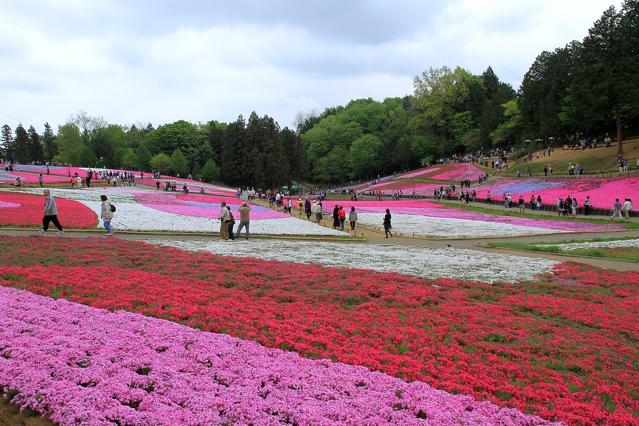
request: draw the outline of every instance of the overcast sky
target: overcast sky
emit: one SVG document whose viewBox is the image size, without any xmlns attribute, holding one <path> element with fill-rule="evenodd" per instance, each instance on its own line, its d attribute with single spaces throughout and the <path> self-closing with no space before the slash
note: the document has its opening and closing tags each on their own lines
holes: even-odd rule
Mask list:
<svg viewBox="0 0 639 426">
<path fill-rule="evenodd" d="M 34 125 L 40 130 L 46 120 L 55 127 L 80 110 L 118 124 L 146 123 L 161 124 L 183 119 L 195 122 L 212 120 L 231 121 L 252 111 L 273 116 L 283 126 L 291 126 L 298 111 L 322 110 L 361 97 L 383 98 L 411 94 L 413 77 L 431 66 L 460 66 L 479 74 L 490 64 L 500 78 L 517 88 L 524 74 L 541 50 L 550 50 L 585 36 L 593 21 L 611 4 L 611 0 L 384 0 L 308 0 L 304 1 L 264 0 L 209 1 L 205 0 L 66 0 L 48 1 L 26 0 L 0 0 L 0 123 Z"/>
</svg>

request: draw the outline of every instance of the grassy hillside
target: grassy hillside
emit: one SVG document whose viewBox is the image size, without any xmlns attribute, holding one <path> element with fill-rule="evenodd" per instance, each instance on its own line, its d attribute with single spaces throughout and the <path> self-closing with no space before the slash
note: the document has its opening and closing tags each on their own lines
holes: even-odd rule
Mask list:
<svg viewBox="0 0 639 426">
<path fill-rule="evenodd" d="M 526 162 L 522 159 L 515 162 L 510 169 L 503 172 L 503 175 L 510 176 L 515 176 L 518 169 L 522 176 L 526 176 L 529 170 L 535 175 L 543 175 L 543 168 L 546 163 L 552 165 L 554 175 L 567 175 L 569 163 L 578 163 L 584 166 L 585 170 L 584 174 L 593 174 L 613 172 L 618 172 L 618 166 L 616 160 L 617 147 L 614 144 L 611 148 L 599 147 L 594 149 L 578 150 L 563 150 L 559 147 L 552 152 L 550 157 L 545 157 L 540 154 L 540 159 L 533 158 L 533 162 Z M 624 140 L 624 158 L 630 160 L 629 167 L 631 171 L 636 169 L 636 161 L 639 156 L 639 139 Z"/>
</svg>

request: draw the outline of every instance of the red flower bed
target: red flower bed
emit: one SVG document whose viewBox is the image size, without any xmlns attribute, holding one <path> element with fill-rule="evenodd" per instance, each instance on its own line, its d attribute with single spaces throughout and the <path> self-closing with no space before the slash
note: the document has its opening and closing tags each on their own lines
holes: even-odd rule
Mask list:
<svg viewBox="0 0 639 426">
<path fill-rule="evenodd" d="M 420 380 L 447 391 L 464 393 L 527 412 L 573 424 L 636 423 L 639 406 L 639 364 L 636 345 L 639 338 L 639 274 L 613 272 L 575 264 L 560 265 L 556 274 L 532 283 L 518 285 L 469 283 L 452 280 L 424 280 L 395 274 L 222 257 L 204 253 L 191 253 L 134 242 L 110 241 L 108 256 L 94 256 L 104 248 L 102 240 L 0 238 L 0 284 L 113 310 L 124 309 L 171 320 L 197 328 L 252 339 L 266 345 L 293 350 L 311 358 L 324 357 L 385 372 L 409 380 Z"/>
<path fill-rule="evenodd" d="M 33 226 L 41 226 L 44 209 L 44 196 L 35 194 L 19 193 L 0 192 L 0 225 Z M 97 216 L 90 208 L 77 201 L 55 197 L 56 202 L 59 212 L 58 216 L 63 227 L 78 228 L 93 228 L 97 226 Z"/>
</svg>

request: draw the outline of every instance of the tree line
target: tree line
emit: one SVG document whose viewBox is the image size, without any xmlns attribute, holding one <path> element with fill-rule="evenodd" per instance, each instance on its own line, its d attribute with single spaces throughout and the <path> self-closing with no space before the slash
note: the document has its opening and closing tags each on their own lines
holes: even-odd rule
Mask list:
<svg viewBox="0 0 639 426">
<path fill-rule="evenodd" d="M 247 121 L 241 116 L 233 123 L 225 123 L 214 121 L 195 124 L 182 120 L 159 126 L 125 126 L 107 123 L 99 117 L 92 117 L 82 111 L 59 127 L 56 134 L 47 122 L 41 136 L 32 125 L 27 131 L 21 123 L 14 130 L 6 124 L 2 127 L 0 137 L 0 157 L 21 163 L 45 163 L 116 169 L 151 171 L 184 177 L 190 176 L 207 181 L 222 181 L 230 185 L 272 188 L 288 184 L 304 175 L 304 152 L 300 138 L 294 131 L 287 128 L 281 129 L 274 119 L 268 116 L 259 117 L 254 111 Z"/>
</svg>

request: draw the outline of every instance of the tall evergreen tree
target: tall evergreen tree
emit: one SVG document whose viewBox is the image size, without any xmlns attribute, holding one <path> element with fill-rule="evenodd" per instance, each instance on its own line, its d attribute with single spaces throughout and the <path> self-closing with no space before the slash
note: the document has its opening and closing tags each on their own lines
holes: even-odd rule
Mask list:
<svg viewBox="0 0 639 426">
<path fill-rule="evenodd" d="M 30 126 L 28 130 L 29 144 L 29 156 L 31 161 L 38 163 L 42 163 L 44 159 L 44 154 L 40 136 L 34 127 Z"/>
<path fill-rule="evenodd" d="M 245 169 L 244 157 L 250 155 L 246 150 L 246 122 L 241 114 L 236 121 L 228 125 L 223 139 L 221 156 L 222 161 L 220 166 L 222 181 L 231 185 L 250 185 L 250 170 Z"/>
<path fill-rule="evenodd" d="M 50 162 L 57 153 L 55 142 L 55 135 L 51 127 L 47 121 L 44 126 L 44 131 L 42 141 L 43 139 L 44 151 L 44 159 L 49 162 Z"/>
<path fill-rule="evenodd" d="M 14 144 L 15 154 L 15 161 L 22 163 L 27 163 L 31 161 L 30 154 L 30 148 L 29 135 L 21 123 L 16 127 Z"/>
<path fill-rule="evenodd" d="M 2 152 L 2 156 L 8 160 L 14 160 L 13 147 L 13 135 L 11 127 L 6 124 L 2 126 L 0 137 L 0 148 Z"/>
</svg>

